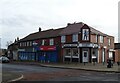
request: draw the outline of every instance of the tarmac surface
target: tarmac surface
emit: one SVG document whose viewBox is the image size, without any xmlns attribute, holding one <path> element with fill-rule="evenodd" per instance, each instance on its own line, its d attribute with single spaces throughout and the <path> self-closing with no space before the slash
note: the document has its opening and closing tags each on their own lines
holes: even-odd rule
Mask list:
<svg viewBox="0 0 120 83">
<path fill-rule="evenodd" d="M 14 74 L 18 73 L 16 74 L 22 75 L 20 74 L 25 75 L 23 76 L 25 77 L 18 82 L 22 82 L 21 83 L 25 81 L 25 83 L 28 81 L 46 81 L 44 80 L 49 81 L 109 81 L 115 83 L 117 83 L 117 80 L 118 82 L 120 77 L 119 68 L 117 64 L 114 64 L 112 68 L 107 68 L 106 64 L 102 65 L 104 64 L 96 64 L 94 65 L 90 63 L 88 65 L 87 62 L 84 66 L 84 64 L 75 64 L 77 63 L 68 64 L 58 63 L 60 64 L 51 63 L 47 63 L 31 62 L 25 62 L 13 61 L 15 62 L 11 62 L 7 64 L 3 64 L 4 66 L 3 65 L 3 70 L 12 72 Z M 7 75 L 7 79 L 8 77 L 9 76 L 11 75 Z"/>
<path fill-rule="evenodd" d="M 86 70 L 91 71 L 106 72 L 113 72 L 120 73 L 120 66 L 116 65 L 118 64 L 116 63 L 115 62 L 111 68 L 107 68 L 107 63 L 101 64 L 103 63 L 96 63 L 95 65 L 91 63 L 85 63 L 87 64 L 79 63 L 46 63 L 34 62 L 30 62 L 22 61 L 24 62 L 19 61 L 16 61 L 12 62 L 12 64 L 16 64 L 27 65 L 34 65 L 46 67 L 60 68 L 71 69 Z"/>
</svg>

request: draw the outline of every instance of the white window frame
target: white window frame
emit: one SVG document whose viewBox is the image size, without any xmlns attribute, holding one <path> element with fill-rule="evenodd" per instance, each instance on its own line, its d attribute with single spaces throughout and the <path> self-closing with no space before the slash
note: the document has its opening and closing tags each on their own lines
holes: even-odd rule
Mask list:
<svg viewBox="0 0 120 83">
<path fill-rule="evenodd" d="M 109 37 L 108 42 L 109 47 L 111 44 L 111 39 Z"/>
<path fill-rule="evenodd" d="M 50 39 L 49 41 L 49 45 L 54 45 L 54 39 Z"/>
<path fill-rule="evenodd" d="M 27 42 L 27 46 L 29 46 L 29 42 Z"/>
<path fill-rule="evenodd" d="M 100 36 L 100 43 L 104 43 L 104 37 L 102 36 Z"/>
<path fill-rule="evenodd" d="M 61 36 L 61 43 L 65 43 L 66 41 L 66 36 Z"/>
<path fill-rule="evenodd" d="M 45 40 L 43 38 L 42 42 L 42 45 L 45 45 Z"/>
<path fill-rule="evenodd" d="M 96 35 L 96 44 L 98 41 L 98 35 Z"/>
<path fill-rule="evenodd" d="M 78 40 L 78 34 L 73 34 L 72 36 L 72 40 L 73 42 L 77 42 Z"/>
<path fill-rule="evenodd" d="M 20 43 L 20 48 L 22 45 L 22 43 Z"/>
<path fill-rule="evenodd" d="M 30 41 L 30 46 L 32 46 L 32 41 Z"/>
</svg>

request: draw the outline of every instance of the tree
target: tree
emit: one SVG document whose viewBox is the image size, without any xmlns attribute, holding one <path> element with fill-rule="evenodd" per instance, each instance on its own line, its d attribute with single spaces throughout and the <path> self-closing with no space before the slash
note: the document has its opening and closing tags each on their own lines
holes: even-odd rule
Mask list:
<svg viewBox="0 0 120 83">
<path fill-rule="evenodd" d="M 13 43 L 12 41 L 7 41 L 6 45 L 7 47 Z"/>
</svg>

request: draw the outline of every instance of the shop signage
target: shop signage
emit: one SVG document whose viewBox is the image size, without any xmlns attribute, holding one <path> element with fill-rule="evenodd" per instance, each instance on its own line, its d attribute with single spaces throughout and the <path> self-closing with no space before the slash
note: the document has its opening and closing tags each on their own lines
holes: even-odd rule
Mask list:
<svg viewBox="0 0 120 83">
<path fill-rule="evenodd" d="M 64 44 L 63 47 L 76 47 L 78 45 L 76 44 Z"/>
<path fill-rule="evenodd" d="M 25 51 L 25 49 L 18 49 L 18 51 Z"/>
<path fill-rule="evenodd" d="M 45 51 L 56 50 L 56 46 L 40 46 L 40 50 Z"/>
<path fill-rule="evenodd" d="M 93 47 L 94 48 L 99 46 L 97 44 L 87 43 L 82 43 L 78 45 L 80 46 L 78 47 Z"/>
</svg>

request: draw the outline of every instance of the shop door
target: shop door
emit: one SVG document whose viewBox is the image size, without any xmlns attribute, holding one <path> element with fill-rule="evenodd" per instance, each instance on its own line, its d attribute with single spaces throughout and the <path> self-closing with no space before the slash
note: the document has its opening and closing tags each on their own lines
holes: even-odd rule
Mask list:
<svg viewBox="0 0 120 83">
<path fill-rule="evenodd" d="M 45 52 L 39 52 L 38 57 L 39 55 L 39 61 L 44 62 L 45 62 L 45 58 L 46 54 Z"/>
<path fill-rule="evenodd" d="M 48 61 L 51 62 L 57 62 L 57 52 L 48 52 Z"/>
<path fill-rule="evenodd" d="M 82 55 L 83 59 L 83 62 L 88 62 L 88 51 L 83 51 Z"/>
</svg>

